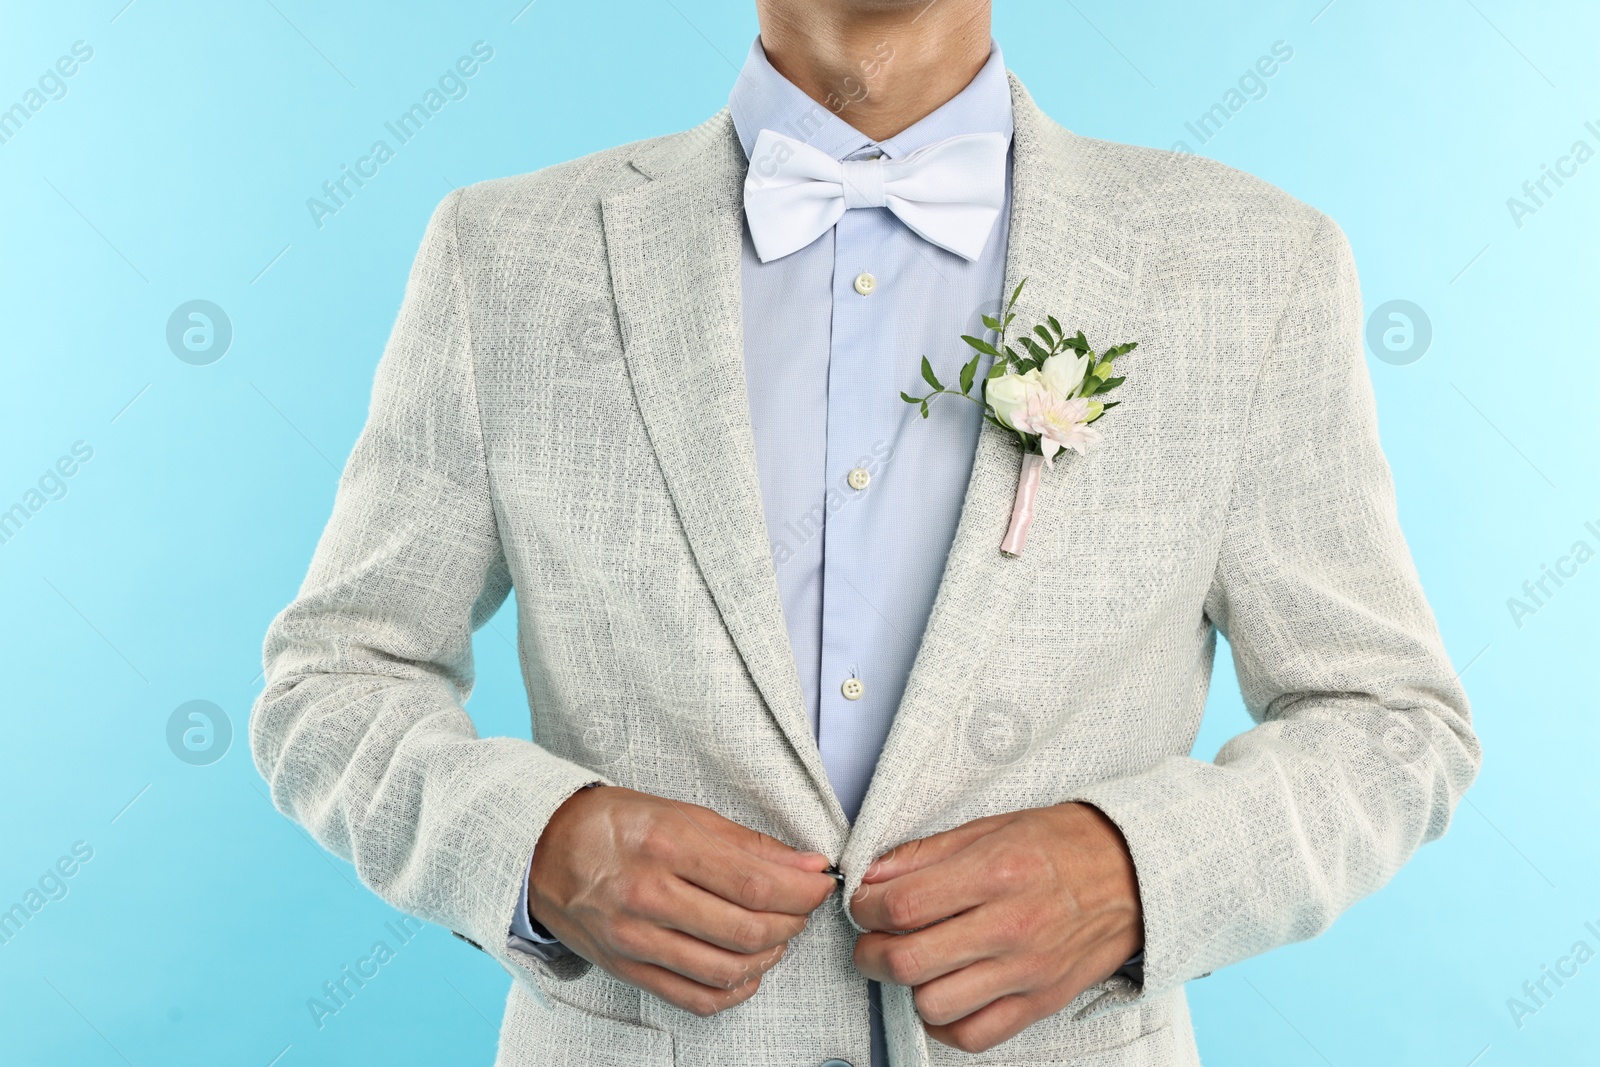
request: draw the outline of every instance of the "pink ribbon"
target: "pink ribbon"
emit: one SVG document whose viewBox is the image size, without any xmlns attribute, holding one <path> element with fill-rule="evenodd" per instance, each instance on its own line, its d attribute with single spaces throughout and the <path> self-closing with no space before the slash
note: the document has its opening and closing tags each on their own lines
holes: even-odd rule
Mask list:
<svg viewBox="0 0 1600 1067">
<path fill-rule="evenodd" d="M 1008 556 L 1017 557 L 1022 553 L 1034 515 L 1036 498 L 1044 459 L 1040 454 L 1024 454 L 1022 462 L 1017 491 L 1009 527 L 1001 546 L 1001 551 Z"/>
</svg>

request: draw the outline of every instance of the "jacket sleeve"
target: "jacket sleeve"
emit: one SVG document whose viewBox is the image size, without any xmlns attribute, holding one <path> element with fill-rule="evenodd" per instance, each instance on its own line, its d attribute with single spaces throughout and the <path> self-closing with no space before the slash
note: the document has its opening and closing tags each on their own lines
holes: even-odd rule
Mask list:
<svg viewBox="0 0 1600 1067">
<path fill-rule="evenodd" d="M 1390 472 L 1380 448 L 1373 395 L 1363 356 L 1359 287 L 1348 242 L 1324 216 L 1311 239 L 1256 385 L 1206 614 L 1229 639 L 1246 708 L 1257 725 L 1226 743 L 1212 763 L 1170 756 L 1141 773 L 1085 787 L 1078 798 L 1096 806 L 1121 828 L 1135 863 L 1146 922 L 1143 989 L 1124 983 L 1090 1010 L 1169 989 L 1241 959 L 1320 933 L 1347 907 L 1384 884 L 1420 845 L 1441 835 L 1481 763 L 1465 694 L 1444 651 L 1398 523 Z"/>
<path fill-rule="evenodd" d="M 491 954 L 539 995 L 534 972 L 573 978 L 589 966 L 578 957 L 552 964 L 508 948 L 508 933 L 532 850 L 550 815 L 573 791 L 604 777 L 518 738 L 479 738 L 463 706 L 473 684 L 471 636 L 501 606 L 511 587 L 492 505 L 474 383 L 467 301 L 457 242 L 458 190 L 435 210 L 414 265 L 396 325 L 379 364 L 368 419 L 343 472 L 330 519 L 296 599 L 271 623 L 264 649 L 266 687 L 252 709 L 250 733 L 253 756 L 279 810 L 306 827 L 326 849 L 352 862 L 363 882 L 394 907 L 449 929 Z"/>
</svg>

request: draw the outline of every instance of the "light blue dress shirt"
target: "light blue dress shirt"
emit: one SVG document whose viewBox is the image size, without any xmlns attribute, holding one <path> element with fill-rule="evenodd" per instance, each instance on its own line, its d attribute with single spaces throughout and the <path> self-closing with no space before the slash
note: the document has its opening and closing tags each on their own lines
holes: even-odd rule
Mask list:
<svg viewBox="0 0 1600 1067">
<path fill-rule="evenodd" d="M 855 819 L 889 732 L 934 601 L 957 524 L 983 419 L 980 407 L 961 398 L 941 398 L 926 421 L 899 393 L 926 394 L 919 367 L 925 355 L 942 381 L 952 383 L 973 353 L 959 337 L 985 334 L 979 315 L 1000 310 L 1010 197 L 1006 201 L 980 257 L 971 261 L 918 237 L 887 208 L 851 208 L 812 245 L 762 264 L 746 232 L 742 266 L 745 367 L 765 518 L 785 619 L 812 727 L 832 786 L 848 818 Z M 1011 96 L 1000 48 L 992 43 L 989 60 L 961 93 L 898 135 L 878 143 L 850 126 L 848 105 L 835 115 L 773 69 L 757 39 L 729 99 L 732 118 L 748 157 L 762 128 L 799 139 L 837 159 L 900 158 L 928 144 L 966 133 L 1012 133 Z M 876 55 L 857 80 L 871 94 L 871 71 L 893 66 Z"/>
</svg>

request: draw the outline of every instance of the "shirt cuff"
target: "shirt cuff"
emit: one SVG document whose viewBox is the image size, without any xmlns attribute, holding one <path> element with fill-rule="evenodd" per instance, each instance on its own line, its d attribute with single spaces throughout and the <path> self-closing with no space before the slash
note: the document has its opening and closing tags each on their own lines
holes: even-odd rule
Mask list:
<svg viewBox="0 0 1600 1067">
<path fill-rule="evenodd" d="M 531 873 L 532 855 L 531 855 L 520 894 L 517 909 L 512 920 L 506 943 L 507 949 L 526 953 L 548 962 L 572 955 L 571 950 L 551 935 L 541 925 L 534 922 L 528 912 L 529 885 L 528 880 Z"/>
<path fill-rule="evenodd" d="M 547 961 L 573 955 L 572 951 L 532 918 L 528 906 L 533 855 L 530 853 L 516 911 L 513 915 L 507 941 L 507 949 L 528 953 Z M 596 782 L 587 784 L 582 788 L 591 788 L 603 783 Z"/>
</svg>

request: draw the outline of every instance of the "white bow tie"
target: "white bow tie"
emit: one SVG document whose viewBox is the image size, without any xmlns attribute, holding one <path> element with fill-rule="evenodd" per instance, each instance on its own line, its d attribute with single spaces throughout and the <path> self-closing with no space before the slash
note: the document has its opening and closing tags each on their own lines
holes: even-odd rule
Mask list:
<svg viewBox="0 0 1600 1067">
<path fill-rule="evenodd" d="M 978 259 L 1004 203 L 1007 139 L 1000 133 L 966 134 L 929 144 L 896 161 L 885 157 L 840 161 L 803 142 L 763 128 L 756 138 L 744 187 L 744 206 L 757 255 L 765 263 L 805 247 L 838 222 L 847 208 L 886 207 L 920 237 L 971 260 Z"/>
</svg>

